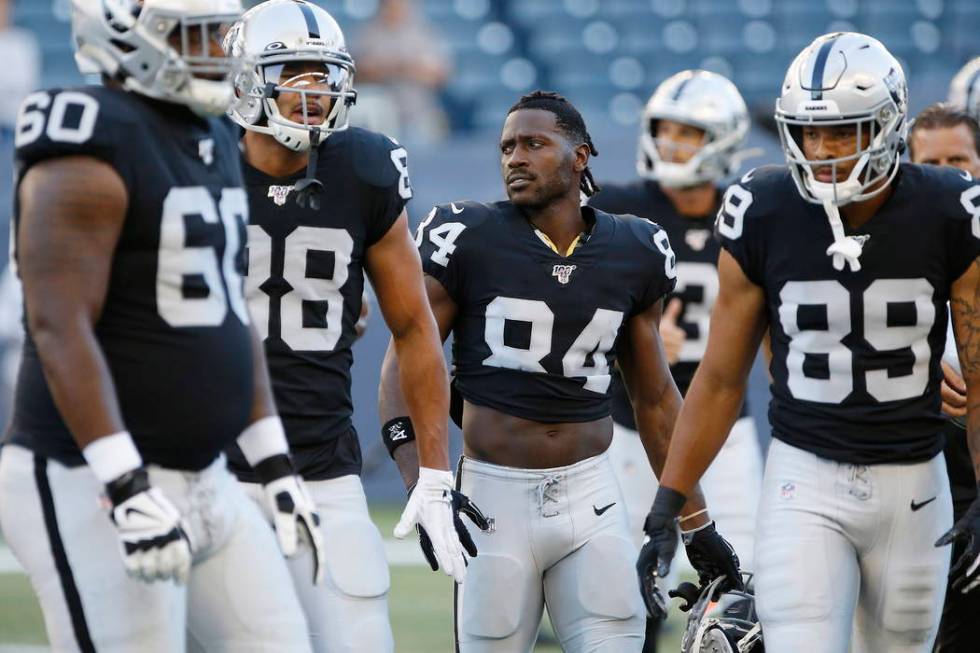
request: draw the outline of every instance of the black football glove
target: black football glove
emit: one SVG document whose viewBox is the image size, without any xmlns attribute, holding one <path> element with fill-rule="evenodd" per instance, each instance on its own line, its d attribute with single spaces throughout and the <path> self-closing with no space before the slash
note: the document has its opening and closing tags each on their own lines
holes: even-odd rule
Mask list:
<svg viewBox="0 0 980 653">
<path fill-rule="evenodd" d="M 478 507 L 465 495 L 453 489 L 451 497 L 451 503 L 455 530 L 462 546 L 470 557 L 476 557 L 478 553 L 476 545 L 461 518 L 461 514 L 465 515 L 482 531 L 490 530 L 490 522 Z M 438 571 L 440 567 L 438 563 L 430 537 L 423 526 L 417 523 L 416 528 L 418 533 L 420 546 L 425 557 L 432 571 Z M 408 492 L 410 497 L 415 487 L 414 483 Z"/>
<path fill-rule="evenodd" d="M 739 567 L 739 560 L 733 548 L 717 531 L 713 521 L 708 524 L 691 532 L 682 532 L 681 536 L 684 543 L 689 561 L 698 573 L 700 586 L 704 587 L 720 576 L 725 576 L 726 580 L 719 585 L 719 592 L 723 593 L 732 590 L 744 590 L 744 585 Z"/>
<path fill-rule="evenodd" d="M 656 584 L 657 578 L 665 578 L 669 572 L 671 562 L 676 551 L 678 535 L 677 526 L 677 516 L 686 501 L 686 497 L 672 489 L 661 486 L 658 490 L 653 506 L 646 518 L 644 525 L 645 536 L 636 565 L 640 586 L 640 590 L 650 619 L 664 619 L 667 613 L 667 600 L 660 588 Z"/>
<path fill-rule="evenodd" d="M 937 540 L 935 547 L 941 547 L 956 542 L 963 543 L 964 550 L 949 572 L 952 590 L 965 594 L 980 586 L 980 495 L 973 502 L 965 514 L 955 523 L 953 527 Z M 977 490 L 980 492 L 980 483 Z"/>
</svg>

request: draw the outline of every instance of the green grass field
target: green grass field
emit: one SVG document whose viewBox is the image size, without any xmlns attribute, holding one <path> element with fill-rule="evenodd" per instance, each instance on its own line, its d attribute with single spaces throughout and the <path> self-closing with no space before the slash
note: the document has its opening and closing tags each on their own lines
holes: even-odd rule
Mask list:
<svg viewBox="0 0 980 653">
<path fill-rule="evenodd" d="M 398 653 L 447 653 L 453 650 L 452 629 L 452 582 L 442 573 L 432 573 L 427 567 L 398 565 L 391 568 L 392 584 L 389 607 Z M 46 640 L 41 613 L 26 577 L 19 574 L 0 574 L 0 644 L 45 644 Z M 385 537 L 390 539 L 393 525 L 397 521 L 399 508 L 380 506 L 372 508 L 372 515 Z M 678 651 L 683 620 L 674 615 L 662 636 L 660 651 Z M 540 644 L 534 651 L 542 653 L 558 652 L 560 648 L 554 645 Z"/>
</svg>

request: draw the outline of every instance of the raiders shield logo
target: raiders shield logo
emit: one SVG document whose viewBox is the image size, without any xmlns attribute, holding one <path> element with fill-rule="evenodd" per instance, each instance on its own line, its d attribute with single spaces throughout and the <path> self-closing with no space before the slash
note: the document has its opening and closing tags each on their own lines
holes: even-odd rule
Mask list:
<svg viewBox="0 0 980 653">
<path fill-rule="evenodd" d="M 553 269 L 552 276 L 557 278 L 558 282 L 563 285 L 568 284 L 572 273 L 576 269 L 577 265 L 554 265 Z"/>
<path fill-rule="evenodd" d="M 288 195 L 294 188 L 294 186 L 283 186 L 277 185 L 269 187 L 267 197 L 272 198 L 273 202 L 278 206 L 283 206 L 286 202 Z"/>
</svg>

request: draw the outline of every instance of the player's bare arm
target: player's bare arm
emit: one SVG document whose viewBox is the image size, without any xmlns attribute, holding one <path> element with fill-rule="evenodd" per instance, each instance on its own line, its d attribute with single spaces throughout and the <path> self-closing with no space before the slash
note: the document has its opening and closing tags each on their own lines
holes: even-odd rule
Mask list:
<svg viewBox="0 0 980 653">
<path fill-rule="evenodd" d="M 661 339 L 657 337 L 663 304 L 661 300 L 627 322 L 623 341 L 619 348 L 617 359 L 633 406 L 637 427 L 651 466 L 658 478 L 662 476 L 672 432 L 682 404 L 681 396 L 670 373 Z M 686 525 L 696 527 L 707 523 L 709 518 L 703 513 L 704 499 L 699 490 L 695 489 L 682 514 L 702 513 L 692 517 Z"/>
<path fill-rule="evenodd" d="M 409 407 L 401 386 L 401 366 L 394 338 L 388 348 L 382 366 L 379 391 L 379 412 L 383 424 L 399 416 L 409 414 Z M 424 310 L 434 317 L 440 340 L 444 342 L 450 333 L 457 311 L 457 306 L 444 287 L 432 277 L 420 274 L 428 305 Z M 392 455 L 407 487 L 411 487 L 418 480 L 419 459 L 416 441 L 409 441 L 395 449 Z"/>
<path fill-rule="evenodd" d="M 719 272 L 720 290 L 712 317 L 706 353 L 693 380 L 676 424 L 666 465 L 661 480 L 662 485 L 688 496 L 722 446 L 738 415 L 750 370 L 766 330 L 763 290 L 749 280 L 730 254 L 723 250 L 719 256 Z"/>
<path fill-rule="evenodd" d="M 24 285 L 28 323 L 56 404 L 81 449 L 99 438 L 125 430 L 112 378 L 104 355 L 95 337 L 94 326 L 101 314 L 107 292 L 115 248 L 125 219 L 128 197 L 123 181 L 110 165 L 93 158 L 79 156 L 55 159 L 35 166 L 26 175 L 20 187 L 21 215 L 17 246 L 20 275 Z"/>
<path fill-rule="evenodd" d="M 393 391 L 383 376 L 380 400 L 383 423 L 400 415 L 410 415 L 416 437 L 417 464 L 415 474 L 418 466 L 442 470 L 448 470 L 448 404 L 449 400 L 448 377 L 437 325 L 429 308 L 419 257 L 408 229 L 407 213 L 403 212 L 395 224 L 380 241 L 367 250 L 366 268 L 377 294 L 382 314 L 392 333 L 392 340 L 385 368 L 393 352 L 401 362 L 397 367 L 397 385 L 404 389 L 404 394 L 387 403 L 387 394 Z M 389 412 L 388 407 L 402 409 L 406 412 Z"/>
<path fill-rule="evenodd" d="M 968 422 L 967 435 L 974 463 L 975 474 L 980 478 L 980 258 L 969 267 L 969 269 L 952 285 L 950 303 L 954 329 L 963 378 L 967 392 L 967 408 Z"/>
</svg>

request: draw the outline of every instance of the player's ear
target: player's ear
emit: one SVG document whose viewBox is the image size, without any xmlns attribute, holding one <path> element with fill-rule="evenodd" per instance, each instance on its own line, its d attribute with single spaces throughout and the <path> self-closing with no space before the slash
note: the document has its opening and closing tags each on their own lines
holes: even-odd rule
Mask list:
<svg viewBox="0 0 980 653">
<path fill-rule="evenodd" d="M 574 152 L 575 158 L 573 166 L 574 171 L 580 173 L 584 171 L 588 165 L 588 161 L 590 156 L 590 148 L 588 144 L 582 143 L 574 148 Z"/>
</svg>

